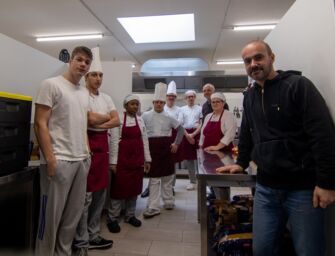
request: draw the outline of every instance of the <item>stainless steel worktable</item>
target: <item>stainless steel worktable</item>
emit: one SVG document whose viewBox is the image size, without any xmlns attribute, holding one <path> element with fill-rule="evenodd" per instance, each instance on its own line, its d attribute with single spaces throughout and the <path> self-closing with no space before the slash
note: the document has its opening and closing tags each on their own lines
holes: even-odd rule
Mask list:
<svg viewBox="0 0 335 256">
<path fill-rule="evenodd" d="M 229 164 L 234 163 L 232 156 L 219 152 L 208 153 L 200 149 L 197 153 L 198 155 L 198 171 L 197 175 L 198 181 L 198 220 L 200 221 L 201 229 L 201 255 L 204 256 L 210 255 L 210 252 L 208 250 L 208 214 L 206 196 L 206 186 L 219 187 L 254 187 L 256 178 L 255 173 L 251 174 L 217 174 L 215 170 L 218 167 L 224 166 L 225 164 Z"/>
<path fill-rule="evenodd" d="M 0 177 L 0 224 L 2 233 L 0 235 L 0 255 L 8 255 L 12 250 L 14 255 L 18 254 L 23 255 L 32 254 L 36 234 L 39 200 L 39 182 L 38 167 L 28 167 L 16 172 L 5 175 Z"/>
</svg>

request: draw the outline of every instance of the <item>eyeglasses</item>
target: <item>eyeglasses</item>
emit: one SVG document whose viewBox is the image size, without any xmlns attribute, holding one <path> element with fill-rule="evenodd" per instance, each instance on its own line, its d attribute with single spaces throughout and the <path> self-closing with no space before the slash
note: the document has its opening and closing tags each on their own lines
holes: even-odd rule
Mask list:
<svg viewBox="0 0 335 256">
<path fill-rule="evenodd" d="M 211 101 L 212 104 L 215 104 L 222 103 L 222 101 Z"/>
</svg>

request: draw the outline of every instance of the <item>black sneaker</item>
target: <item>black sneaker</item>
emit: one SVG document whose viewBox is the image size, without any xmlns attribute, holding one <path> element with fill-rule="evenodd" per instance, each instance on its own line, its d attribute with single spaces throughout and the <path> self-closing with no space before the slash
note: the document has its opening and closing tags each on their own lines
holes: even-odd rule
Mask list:
<svg viewBox="0 0 335 256">
<path fill-rule="evenodd" d="M 115 221 L 111 221 L 107 223 L 108 230 L 112 233 L 119 233 L 121 229 L 118 223 L 118 221 L 114 220 Z"/>
<path fill-rule="evenodd" d="M 91 241 L 89 241 L 89 249 L 108 249 L 112 247 L 114 241 L 105 239 L 100 236 L 97 237 L 97 238 Z"/>
<path fill-rule="evenodd" d="M 125 220 L 125 222 L 130 224 L 135 227 L 140 227 L 142 223 L 141 222 L 141 221 L 134 216 L 132 217 L 127 220 Z"/>
<path fill-rule="evenodd" d="M 148 187 L 142 192 L 141 197 L 142 198 L 148 197 L 150 192 L 149 193 L 149 188 Z"/>
</svg>

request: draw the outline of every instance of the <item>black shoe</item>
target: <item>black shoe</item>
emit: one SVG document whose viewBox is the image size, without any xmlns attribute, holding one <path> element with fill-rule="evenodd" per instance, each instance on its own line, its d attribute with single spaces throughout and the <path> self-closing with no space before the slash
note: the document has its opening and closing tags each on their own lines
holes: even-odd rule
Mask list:
<svg viewBox="0 0 335 256">
<path fill-rule="evenodd" d="M 135 227 L 140 227 L 142 223 L 141 222 L 141 221 L 134 216 L 132 217 L 127 220 L 125 220 L 125 222 L 130 224 Z"/>
<path fill-rule="evenodd" d="M 119 233 L 121 229 L 118 223 L 119 222 L 115 220 L 113 221 L 109 221 L 111 222 L 107 223 L 108 230 L 112 233 Z"/>
<path fill-rule="evenodd" d="M 141 197 L 143 198 L 148 197 L 150 192 L 149 193 L 149 188 L 148 187 L 142 192 Z"/>
<path fill-rule="evenodd" d="M 113 243 L 113 241 L 112 240 L 108 240 L 103 238 L 99 236 L 97 238 L 91 241 L 89 241 L 89 249 L 108 249 L 112 247 Z"/>
</svg>

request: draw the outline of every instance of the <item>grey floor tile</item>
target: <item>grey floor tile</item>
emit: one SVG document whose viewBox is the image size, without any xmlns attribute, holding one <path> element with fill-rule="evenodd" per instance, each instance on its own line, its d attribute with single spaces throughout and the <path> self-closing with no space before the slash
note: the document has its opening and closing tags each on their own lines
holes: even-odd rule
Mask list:
<svg viewBox="0 0 335 256">
<path fill-rule="evenodd" d="M 89 256 L 166 256 L 200 256 L 200 225 L 197 220 L 197 191 L 186 191 L 186 185 L 190 182 L 186 179 L 178 179 L 175 188 L 176 193 L 175 200 L 175 209 L 170 211 L 162 209 L 160 215 L 150 219 L 144 219 L 142 215 L 147 206 L 147 198 L 138 197 L 136 211 L 136 215 L 142 222 L 142 226 L 138 228 L 133 227 L 126 223 L 120 222 L 121 232 L 117 234 L 113 234 L 109 232 L 106 226 L 106 216 L 103 217 L 101 227 L 103 237 L 114 240 L 114 245 L 111 249 L 102 251 L 102 250 L 89 251 Z M 149 179 L 144 179 L 144 189 L 145 187 Z"/>
<path fill-rule="evenodd" d="M 183 238 L 182 242 L 185 243 L 200 243 L 200 232 L 198 231 L 183 231 Z"/>
<path fill-rule="evenodd" d="M 127 234 L 127 238 L 132 239 L 138 240 L 153 241 L 164 241 L 181 242 L 182 240 L 182 231 L 178 231 L 172 230 L 174 231 L 162 229 L 146 229 L 142 228 L 144 229 L 133 230 L 129 230 Z"/>
<path fill-rule="evenodd" d="M 154 241 L 151 247 L 148 255 L 151 256 L 196 256 L 200 255 L 200 245 L 198 244 L 189 244 L 177 243 L 161 241 Z"/>
</svg>

